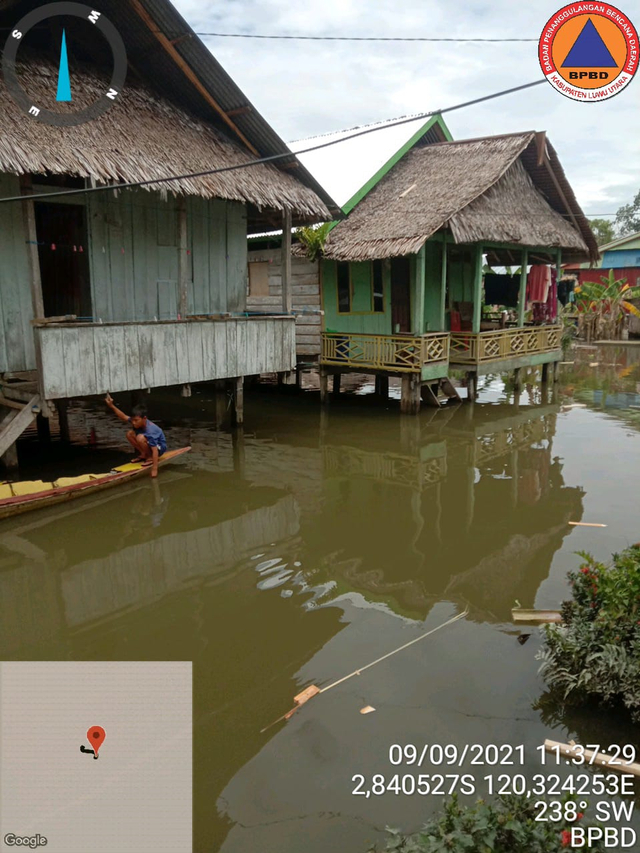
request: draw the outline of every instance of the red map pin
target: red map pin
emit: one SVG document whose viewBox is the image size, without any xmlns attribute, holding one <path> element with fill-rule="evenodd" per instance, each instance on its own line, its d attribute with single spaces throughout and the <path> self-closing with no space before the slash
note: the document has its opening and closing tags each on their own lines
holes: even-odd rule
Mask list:
<svg viewBox="0 0 640 853">
<path fill-rule="evenodd" d="M 87 738 L 97 757 L 100 746 L 104 742 L 106 735 L 105 730 L 99 726 L 91 726 L 87 732 Z"/>
</svg>

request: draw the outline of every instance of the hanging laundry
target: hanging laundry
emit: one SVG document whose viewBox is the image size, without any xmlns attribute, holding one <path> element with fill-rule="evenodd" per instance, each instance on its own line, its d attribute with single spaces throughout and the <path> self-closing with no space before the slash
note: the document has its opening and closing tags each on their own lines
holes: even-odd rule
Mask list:
<svg viewBox="0 0 640 853">
<path fill-rule="evenodd" d="M 549 295 L 549 288 L 551 284 L 551 269 L 548 265 L 542 264 L 537 264 L 532 266 L 527 278 L 527 302 L 539 302 L 546 303 Z"/>
</svg>

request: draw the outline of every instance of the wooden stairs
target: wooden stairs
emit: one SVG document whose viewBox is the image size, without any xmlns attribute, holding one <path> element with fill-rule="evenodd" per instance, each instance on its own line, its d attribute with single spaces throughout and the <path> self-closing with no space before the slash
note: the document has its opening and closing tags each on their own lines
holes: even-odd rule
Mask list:
<svg viewBox="0 0 640 853">
<path fill-rule="evenodd" d="M 461 402 L 461 399 L 456 389 L 448 378 L 442 378 L 437 381 L 423 384 L 421 390 L 422 399 L 425 404 L 434 407 L 439 408 L 451 402 Z"/>
<path fill-rule="evenodd" d="M 42 410 L 40 396 L 36 394 L 27 403 L 18 403 L 0 396 L 0 405 L 7 408 L 8 412 L 0 422 L 0 459 L 7 452 Z"/>
</svg>

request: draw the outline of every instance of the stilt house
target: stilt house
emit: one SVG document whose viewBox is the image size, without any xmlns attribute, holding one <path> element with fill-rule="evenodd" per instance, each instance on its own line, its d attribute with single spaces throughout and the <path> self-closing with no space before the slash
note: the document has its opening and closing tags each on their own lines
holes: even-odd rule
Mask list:
<svg viewBox="0 0 640 853">
<path fill-rule="evenodd" d="M 455 394 L 448 379 L 450 369 L 467 371 L 473 399 L 478 375 L 558 362 L 561 357 L 561 331 L 552 302 L 554 291 L 548 285 L 564 257 L 596 261 L 598 246 L 546 134 L 530 132 L 458 141 L 435 141 L 423 136 L 410 145 L 366 185 L 346 218 L 333 228 L 325 245 L 322 272 L 324 321 L 321 359 L 321 394 L 327 400 L 328 378 L 346 372 L 375 373 L 379 390 L 385 392 L 389 376 L 402 376 L 402 411 L 417 413 L 422 398 L 437 405 L 442 394 Z M 482 309 L 495 303 L 511 307 L 511 315 L 492 316 Z M 532 280 L 545 280 L 544 297 L 533 291 Z M 514 277 L 498 271 L 509 267 L 520 270 Z M 489 283 L 487 269 L 496 270 Z"/>
<path fill-rule="evenodd" d="M 100 10 L 120 32 L 128 55 L 128 80 L 108 111 L 98 118 L 72 127 L 52 126 L 24 113 L 0 80 L 0 397 L 9 413 L 0 427 L 0 457 L 8 451 L 36 414 L 48 415 L 52 400 L 62 407 L 69 398 L 174 385 L 217 380 L 232 380 L 240 403 L 243 375 L 289 371 L 295 367 L 295 321 L 291 314 L 289 245 L 284 245 L 282 300 L 266 317 L 247 314 L 247 235 L 279 227 L 328 220 L 341 212 L 239 89 L 168 0 L 102 0 Z M 87 42 L 85 22 L 64 18 L 73 103 L 56 103 L 61 36 L 55 17 L 30 31 L 18 52 L 17 75 L 24 93 L 60 113 L 95 103 L 111 73 L 112 51 L 101 35 Z M 33 0 L 5 0 L 0 11 L 0 31 L 9 33 L 24 16 L 40 5 Z M 171 176 L 186 176 L 275 156 L 270 163 L 162 183 Z M 145 181 L 144 187 L 65 195 L 66 191 Z"/>
</svg>

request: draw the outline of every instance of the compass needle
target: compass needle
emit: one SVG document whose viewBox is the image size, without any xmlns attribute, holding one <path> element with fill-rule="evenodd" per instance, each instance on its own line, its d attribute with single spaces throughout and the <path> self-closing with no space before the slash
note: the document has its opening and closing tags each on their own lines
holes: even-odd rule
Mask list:
<svg viewBox="0 0 640 853">
<path fill-rule="evenodd" d="M 66 38 L 66 31 L 63 29 L 59 66 L 57 96 L 56 99 L 59 102 L 71 102 L 72 100 Z"/>
</svg>

